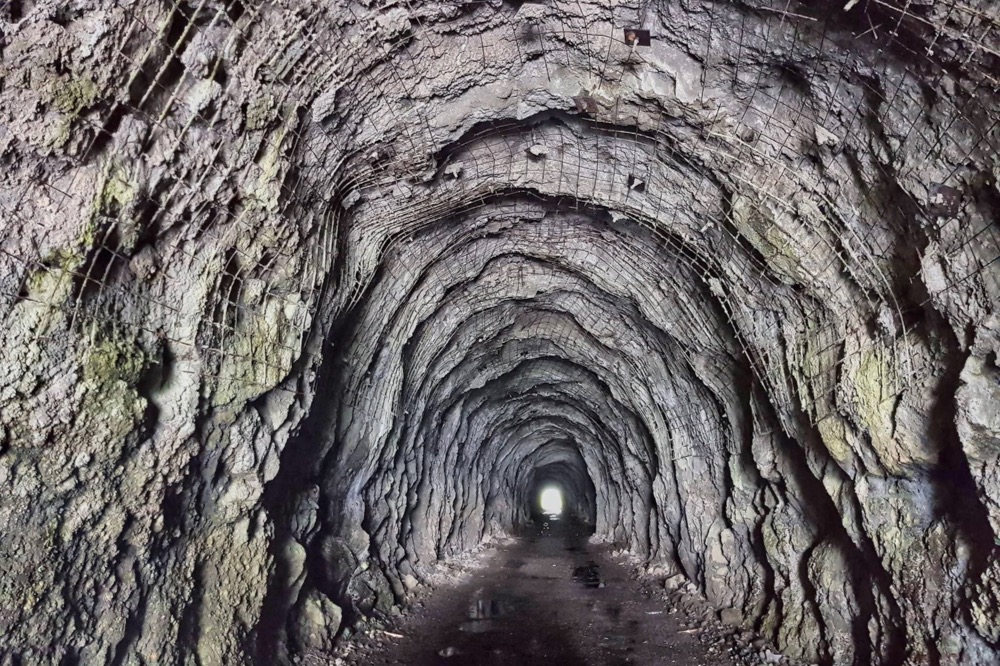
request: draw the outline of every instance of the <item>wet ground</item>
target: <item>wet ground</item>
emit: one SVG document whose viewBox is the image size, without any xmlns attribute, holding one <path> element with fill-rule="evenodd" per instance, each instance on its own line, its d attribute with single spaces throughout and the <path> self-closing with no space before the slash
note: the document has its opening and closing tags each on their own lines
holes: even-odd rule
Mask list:
<svg viewBox="0 0 1000 666">
<path fill-rule="evenodd" d="M 735 664 L 778 663 L 758 639 L 717 622 L 710 610 L 695 609 L 671 597 L 648 579 L 635 579 L 628 568 L 611 556 L 608 548 L 590 544 L 579 527 L 554 521 L 497 550 L 462 583 L 440 586 L 412 605 L 392 626 L 371 631 L 367 638 L 349 645 L 338 662 L 349 664 L 465 665 L 598 664 L 673 664 L 687 666 L 716 666 Z"/>
</svg>

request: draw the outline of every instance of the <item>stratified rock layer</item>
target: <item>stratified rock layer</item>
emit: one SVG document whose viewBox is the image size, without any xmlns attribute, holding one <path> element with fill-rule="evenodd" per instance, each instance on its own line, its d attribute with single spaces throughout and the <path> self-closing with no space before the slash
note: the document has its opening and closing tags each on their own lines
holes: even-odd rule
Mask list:
<svg viewBox="0 0 1000 666">
<path fill-rule="evenodd" d="M 271 663 L 331 647 L 346 625 L 391 611 L 441 558 L 471 548 L 526 521 L 540 483 L 561 485 L 571 513 L 662 571 L 683 575 L 730 618 L 765 634 L 789 654 L 824 664 L 987 664 L 1000 658 L 1000 345 L 998 11 L 989 0 L 891 0 L 833 3 L 703 0 L 503 2 L 38 2 L 8 2 L 0 65 L 0 225 L 0 660 L 4 663 Z M 629 44 L 635 27 L 651 31 L 651 45 Z"/>
</svg>

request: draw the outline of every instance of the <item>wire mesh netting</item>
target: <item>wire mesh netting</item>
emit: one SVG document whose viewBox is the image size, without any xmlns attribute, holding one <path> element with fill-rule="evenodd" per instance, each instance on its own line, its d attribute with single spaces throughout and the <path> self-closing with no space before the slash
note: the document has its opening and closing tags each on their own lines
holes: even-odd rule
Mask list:
<svg viewBox="0 0 1000 666">
<path fill-rule="evenodd" d="M 4 189 L 0 267 L 7 348 L 26 361 L 99 347 L 108 339 L 130 338 L 203 359 L 197 372 L 229 397 L 302 388 L 286 381 L 294 365 L 308 366 L 318 347 L 307 345 L 322 306 L 342 314 L 361 301 L 382 255 L 442 220 L 459 220 L 504 200 L 549 201 L 574 212 L 613 210 L 656 236 L 658 249 L 643 261 L 677 260 L 712 287 L 730 332 L 705 332 L 701 346 L 681 353 L 718 353 L 714 340 L 734 333 L 754 374 L 777 404 L 802 403 L 814 423 L 836 411 L 838 378 L 846 365 L 871 366 L 885 401 L 894 401 L 913 373 L 908 332 L 928 304 L 943 306 L 997 292 L 998 227 L 991 207 L 997 167 L 997 18 L 987 3 L 897 0 L 834 3 L 626 2 L 614 4 L 465 2 L 454 5 L 452 29 L 435 3 L 397 2 L 363 11 L 356 5 L 309 3 L 288 5 L 203 1 L 174 3 L 103 2 L 105 31 L 115 39 L 94 52 L 107 59 L 101 71 L 47 58 L 44 46 L 34 42 L 32 3 L 7 2 L 9 78 L 5 144 L 13 159 Z M 562 127 L 517 115 L 474 123 L 456 139 L 433 102 L 461 77 L 491 85 L 512 72 L 533 72 L 557 93 Z M 643 83 L 680 48 L 699 66 L 697 82 L 676 80 L 667 96 Z M 777 316 L 760 285 L 803 294 L 797 317 Z M 931 271 L 919 258 L 930 241 L 947 270 L 922 293 L 910 286 Z M 50 16 L 81 44 L 89 17 L 69 7 Z M 42 135 L 15 136 L 14 117 L 34 103 Z M 867 318 L 890 333 L 860 333 L 857 322 Z M 444 184 L 407 198 L 399 190 L 427 183 Z M 907 238 L 923 227 L 931 240 L 909 247 Z M 189 301 L 178 296 L 206 279 L 210 283 Z M 330 108 L 343 119 L 359 108 L 363 119 L 330 121 Z M 391 12 L 404 12 L 402 27 L 387 27 Z M 762 63 L 760 55 L 776 51 L 788 57 Z M 33 67 L 53 67 L 45 85 Z M 684 109 L 669 107 L 670 94 L 684 99 Z M 675 414 L 695 430 L 697 415 Z M 599 265 L 611 275 L 621 266 Z"/>
</svg>

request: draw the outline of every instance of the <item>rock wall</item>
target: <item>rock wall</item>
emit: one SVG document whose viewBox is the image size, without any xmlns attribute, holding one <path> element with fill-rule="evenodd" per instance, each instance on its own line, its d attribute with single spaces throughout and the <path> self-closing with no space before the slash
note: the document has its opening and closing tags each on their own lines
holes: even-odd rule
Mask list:
<svg viewBox="0 0 1000 666">
<path fill-rule="evenodd" d="M 0 663 L 270 663 L 329 648 L 347 626 L 391 611 L 440 559 L 478 545 L 526 521 L 538 479 L 561 483 L 572 511 L 607 539 L 691 580 L 706 597 L 792 654 L 823 664 L 987 664 L 1000 658 L 1000 318 L 998 11 L 988 0 L 869 0 L 833 4 L 710 0 L 501 2 L 20 1 L 8 3 L 0 52 L 0 319 Z"/>
</svg>

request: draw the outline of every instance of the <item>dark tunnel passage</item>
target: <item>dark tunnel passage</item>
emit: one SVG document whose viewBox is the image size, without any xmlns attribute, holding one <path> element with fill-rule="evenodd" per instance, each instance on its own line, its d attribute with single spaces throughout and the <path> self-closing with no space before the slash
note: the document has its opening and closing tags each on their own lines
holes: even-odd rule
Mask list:
<svg viewBox="0 0 1000 666">
<path fill-rule="evenodd" d="M 818 664 L 822 666 L 980 666 L 1000 661 L 1000 13 L 994 0 L 446 0 L 132 0 L 120 2 L 38 0 L 0 5 L 0 619 L 0 664 L 72 664 L 585 663 Z"/>
</svg>

